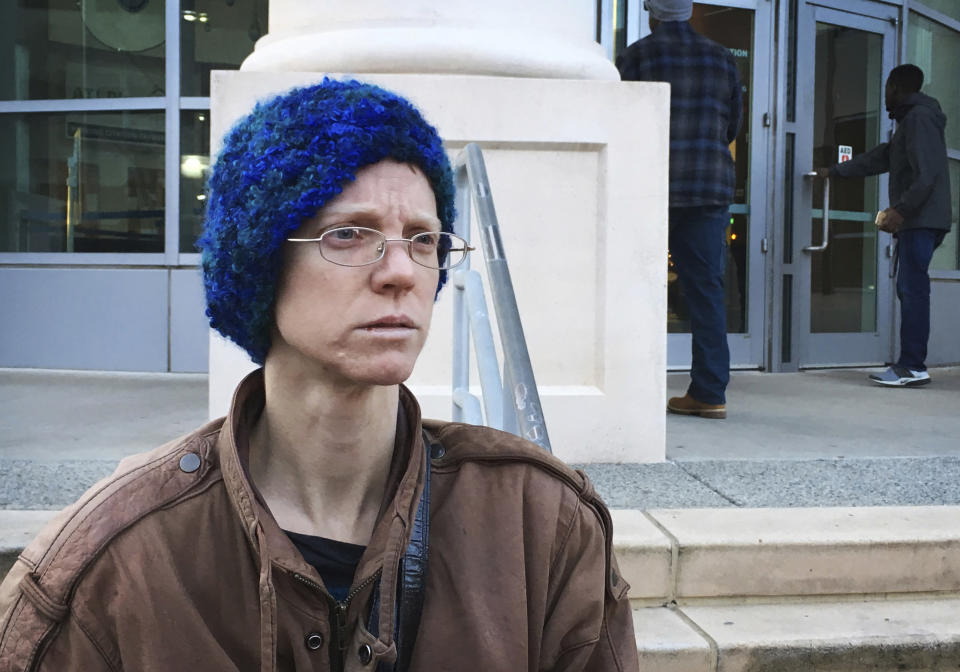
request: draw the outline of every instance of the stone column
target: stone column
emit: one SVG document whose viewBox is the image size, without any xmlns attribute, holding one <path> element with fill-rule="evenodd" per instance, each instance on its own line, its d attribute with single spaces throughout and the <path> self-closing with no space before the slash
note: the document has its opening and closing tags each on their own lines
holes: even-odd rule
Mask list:
<svg viewBox="0 0 960 672">
<path fill-rule="evenodd" d="M 595 3 L 590 0 L 483 0 L 270 0 L 269 32 L 242 65 L 244 71 L 316 71 L 345 73 L 464 74 L 570 79 L 619 80 L 619 74 L 595 40 Z"/>
</svg>

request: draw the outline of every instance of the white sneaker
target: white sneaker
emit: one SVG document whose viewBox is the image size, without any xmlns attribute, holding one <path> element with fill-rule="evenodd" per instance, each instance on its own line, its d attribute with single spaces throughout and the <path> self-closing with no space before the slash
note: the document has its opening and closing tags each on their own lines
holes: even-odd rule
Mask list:
<svg viewBox="0 0 960 672">
<path fill-rule="evenodd" d="M 927 371 L 920 371 L 912 370 L 898 365 L 894 365 L 889 367 L 884 371 L 878 374 L 870 374 L 869 379 L 870 381 L 883 386 L 904 387 L 911 387 L 929 384 L 931 379 Z"/>
</svg>

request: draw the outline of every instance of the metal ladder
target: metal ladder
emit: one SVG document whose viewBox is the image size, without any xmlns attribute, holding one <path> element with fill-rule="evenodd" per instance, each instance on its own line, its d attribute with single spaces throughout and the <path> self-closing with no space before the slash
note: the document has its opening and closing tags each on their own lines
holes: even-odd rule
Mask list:
<svg viewBox="0 0 960 672">
<path fill-rule="evenodd" d="M 476 207 L 481 242 L 504 359 L 502 381 L 481 276 L 469 266 L 469 256 L 453 275 L 454 298 L 453 351 L 453 421 L 488 426 L 510 432 L 529 440 L 552 452 L 536 384 L 530 361 L 503 246 L 483 157 L 479 147 L 472 142 L 462 150 L 455 161 L 456 201 L 457 218 L 454 224 L 455 233 L 469 242 L 472 205 Z M 469 391 L 470 352 L 469 345 L 472 334 L 484 405 Z"/>
</svg>

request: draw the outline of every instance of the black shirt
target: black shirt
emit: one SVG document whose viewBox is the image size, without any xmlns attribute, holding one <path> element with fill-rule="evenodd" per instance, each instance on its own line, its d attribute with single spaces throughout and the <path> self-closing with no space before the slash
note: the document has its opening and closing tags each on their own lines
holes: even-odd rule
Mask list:
<svg viewBox="0 0 960 672">
<path fill-rule="evenodd" d="M 366 547 L 321 537 L 286 531 L 285 532 L 307 562 L 316 569 L 329 593 L 339 602 L 344 601 L 348 594 L 359 562 Z"/>
</svg>

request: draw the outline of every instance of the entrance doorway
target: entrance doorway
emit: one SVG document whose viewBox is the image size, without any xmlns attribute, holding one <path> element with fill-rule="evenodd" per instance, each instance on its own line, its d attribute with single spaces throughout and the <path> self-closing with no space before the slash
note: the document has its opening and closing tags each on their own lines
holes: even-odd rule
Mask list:
<svg viewBox="0 0 960 672">
<path fill-rule="evenodd" d="M 735 167 L 735 189 L 725 236 L 726 242 L 725 307 L 731 367 L 753 369 L 763 367 L 764 347 L 764 265 L 766 246 L 764 232 L 767 203 L 766 174 L 767 158 L 771 150 L 769 100 L 772 76 L 771 3 L 736 0 L 705 0 L 694 3 L 690 23 L 694 30 L 727 48 L 736 62 L 741 82 L 742 105 L 740 130 L 730 149 Z M 691 342 L 689 314 L 673 263 L 668 257 L 668 370 L 689 370 L 691 359 Z M 646 12 L 640 14 L 640 35 L 648 34 Z"/>
<path fill-rule="evenodd" d="M 887 206 L 887 175 L 864 178 L 819 179 L 812 171 L 854 157 L 889 139 L 893 127 L 883 106 L 884 78 L 895 63 L 895 22 L 878 17 L 878 7 L 861 0 L 829 0 L 830 7 L 808 2 L 800 5 L 796 23 L 796 95 L 794 124 L 788 130 L 785 146 L 787 202 L 783 254 L 784 268 L 793 272 L 784 274 L 784 309 L 792 321 L 792 340 L 787 341 L 785 368 L 881 364 L 890 358 L 893 326 L 892 269 L 893 238 L 877 230 L 874 221 L 877 212 Z"/>
</svg>

